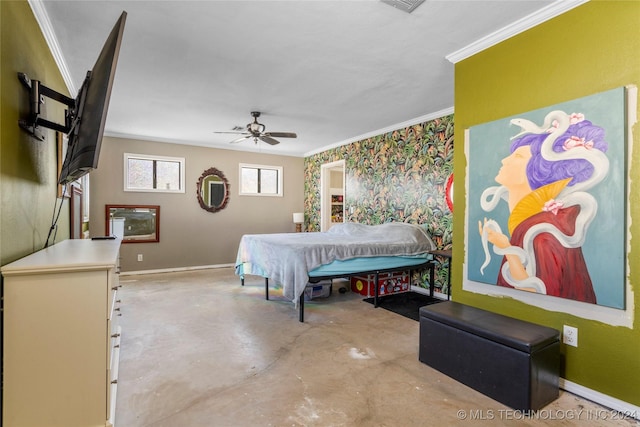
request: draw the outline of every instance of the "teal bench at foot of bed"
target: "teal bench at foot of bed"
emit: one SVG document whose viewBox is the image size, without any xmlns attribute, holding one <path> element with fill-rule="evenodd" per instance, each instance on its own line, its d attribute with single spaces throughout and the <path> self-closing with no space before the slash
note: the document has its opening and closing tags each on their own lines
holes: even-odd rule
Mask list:
<svg viewBox="0 0 640 427">
<path fill-rule="evenodd" d="M 411 289 L 412 283 L 412 273 L 418 270 L 429 269 L 429 294 L 433 298 L 434 290 L 435 269 L 433 260 L 422 261 L 414 265 L 405 265 L 400 267 L 388 268 L 373 270 L 354 272 L 346 274 L 313 276 L 309 278 L 309 282 L 306 287 L 313 286 L 322 281 L 340 278 L 349 278 L 353 276 L 368 275 L 375 275 L 375 283 L 379 284 L 379 274 L 385 273 L 402 272 L 409 271 L 409 289 Z M 304 291 L 300 296 L 298 301 L 299 317 L 299 322 L 304 322 Z M 374 307 L 378 308 L 379 290 L 379 286 L 375 286 L 374 303 Z M 269 279 L 265 276 L 265 299 L 269 301 Z M 244 276 L 241 276 L 241 285 L 244 286 Z"/>
</svg>

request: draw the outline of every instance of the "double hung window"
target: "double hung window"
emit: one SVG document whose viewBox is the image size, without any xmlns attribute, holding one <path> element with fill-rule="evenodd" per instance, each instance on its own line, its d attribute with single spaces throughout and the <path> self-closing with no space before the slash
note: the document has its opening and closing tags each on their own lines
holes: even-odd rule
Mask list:
<svg viewBox="0 0 640 427">
<path fill-rule="evenodd" d="M 273 196 L 283 196 L 282 180 L 283 168 L 275 166 L 256 165 L 248 164 L 240 164 L 240 195 Z"/>
<path fill-rule="evenodd" d="M 172 157 L 144 155 L 139 154 L 125 153 L 124 158 L 124 191 L 156 192 L 185 193 L 185 159 Z"/>
</svg>

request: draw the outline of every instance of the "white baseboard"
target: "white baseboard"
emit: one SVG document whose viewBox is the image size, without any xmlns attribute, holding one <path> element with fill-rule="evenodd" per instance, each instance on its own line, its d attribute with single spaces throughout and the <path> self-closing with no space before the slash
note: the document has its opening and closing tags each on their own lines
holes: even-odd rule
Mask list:
<svg viewBox="0 0 640 427">
<path fill-rule="evenodd" d="M 640 421 L 640 407 L 632 404 L 604 394 L 567 380 L 563 378 L 559 378 L 559 385 L 561 389 L 614 410 L 619 412 L 626 418 L 634 418 Z"/>
<path fill-rule="evenodd" d="M 163 269 L 145 270 L 122 272 L 121 271 L 120 276 L 138 275 L 145 274 L 167 273 L 197 270 L 223 268 L 234 267 L 234 264 L 220 264 L 216 265 L 197 266 L 181 267 L 176 267 Z"/>
</svg>

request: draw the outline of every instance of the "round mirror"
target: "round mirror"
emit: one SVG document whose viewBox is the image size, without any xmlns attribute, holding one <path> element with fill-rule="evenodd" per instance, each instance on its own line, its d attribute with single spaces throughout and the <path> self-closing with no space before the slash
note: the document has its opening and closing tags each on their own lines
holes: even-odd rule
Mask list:
<svg viewBox="0 0 640 427">
<path fill-rule="evenodd" d="M 229 196 L 229 185 L 227 180 L 222 172 L 215 168 L 211 168 L 204 171 L 200 177 L 197 184 L 197 195 L 198 201 L 201 207 L 206 210 L 213 213 L 223 209 L 227 204 Z"/>
</svg>

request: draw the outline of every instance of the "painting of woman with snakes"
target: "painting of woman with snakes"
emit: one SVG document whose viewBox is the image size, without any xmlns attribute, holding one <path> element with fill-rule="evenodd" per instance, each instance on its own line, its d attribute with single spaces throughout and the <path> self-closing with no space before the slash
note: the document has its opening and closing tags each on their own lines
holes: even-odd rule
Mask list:
<svg viewBox="0 0 640 427">
<path fill-rule="evenodd" d="M 626 253 L 626 184 L 625 95 L 624 88 L 616 89 L 472 127 L 468 134 L 468 254 L 467 277 L 472 281 L 588 303 L 624 309 Z"/>
</svg>

